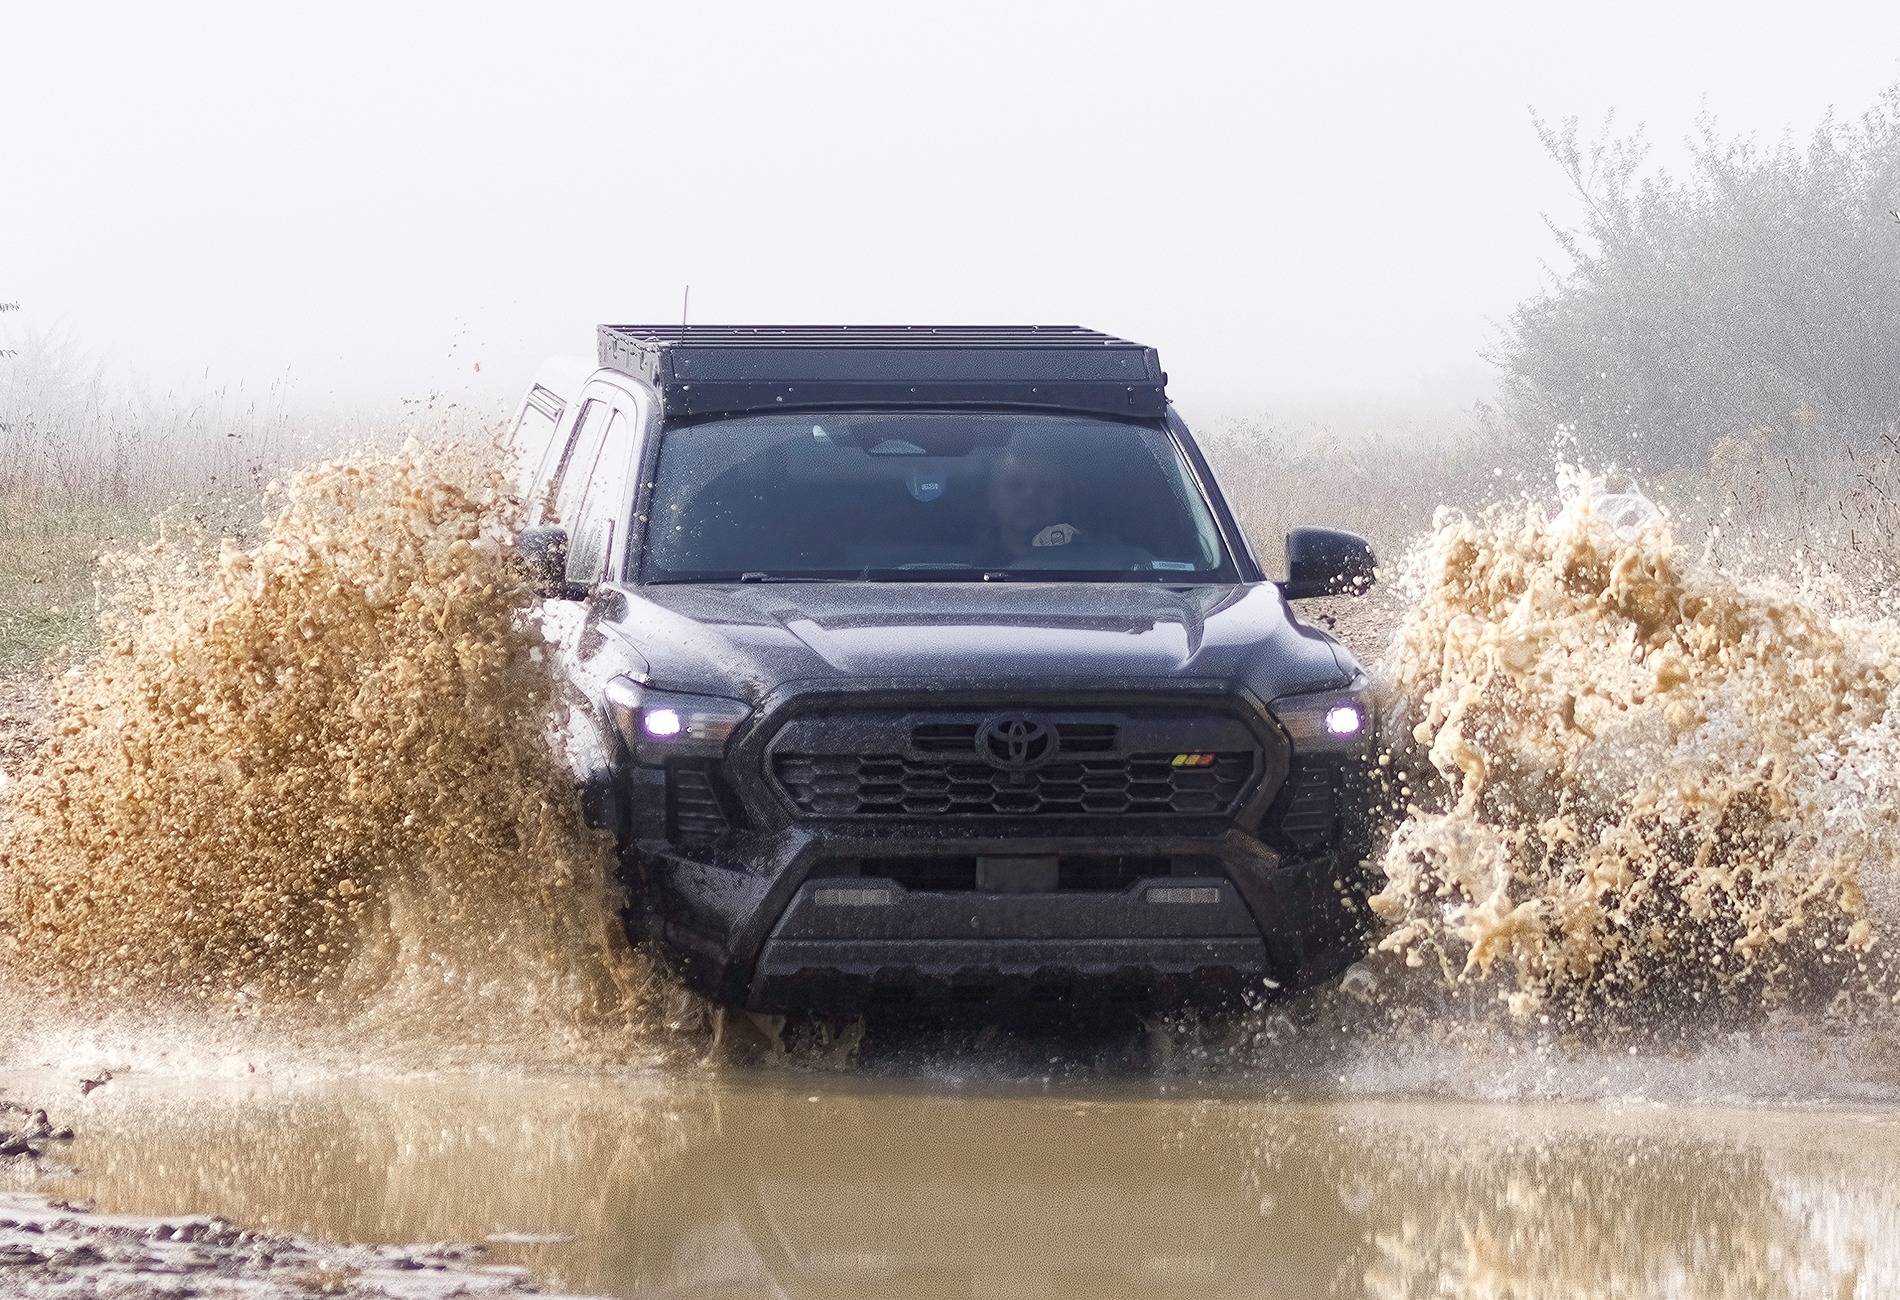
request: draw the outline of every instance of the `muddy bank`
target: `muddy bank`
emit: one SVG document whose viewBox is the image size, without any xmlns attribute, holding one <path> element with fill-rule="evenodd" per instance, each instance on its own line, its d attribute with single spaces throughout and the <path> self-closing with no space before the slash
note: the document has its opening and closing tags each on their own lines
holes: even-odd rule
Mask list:
<svg viewBox="0 0 1900 1300">
<path fill-rule="evenodd" d="M 55 1122 L 41 1106 L 0 1098 L 0 1182 L 20 1184 L 19 1190 L 0 1189 L 0 1293 L 23 1300 L 58 1297 L 231 1296 L 254 1300 L 314 1296 L 371 1296 L 408 1300 L 445 1296 L 517 1295 L 537 1291 L 522 1268 L 484 1263 L 482 1247 L 444 1242 L 422 1245 L 341 1245 L 286 1233 L 250 1230 L 217 1215 L 167 1213 L 155 1216 L 101 1213 L 92 1203 L 58 1199 L 35 1189 L 84 1175 L 67 1157 L 76 1136 L 72 1128 Z M 79 1084 L 86 1096 L 112 1078 L 108 1074 Z"/>
<path fill-rule="evenodd" d="M 26 1192 L 0 1192 L 0 1289 L 19 1300 L 61 1300 L 100 1297 L 182 1296 L 276 1300 L 318 1296 L 429 1300 L 433 1297 L 516 1295 L 535 1292 L 523 1269 L 484 1263 L 479 1248 L 446 1244 L 411 1247 L 334 1245 L 292 1235 L 249 1231 L 215 1216 L 148 1216 L 101 1214 L 90 1207 Z"/>
</svg>

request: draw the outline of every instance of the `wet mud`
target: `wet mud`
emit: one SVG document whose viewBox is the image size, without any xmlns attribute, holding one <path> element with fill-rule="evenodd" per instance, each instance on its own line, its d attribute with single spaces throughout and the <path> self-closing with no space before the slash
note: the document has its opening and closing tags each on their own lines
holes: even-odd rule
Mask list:
<svg viewBox="0 0 1900 1300">
<path fill-rule="evenodd" d="M 35 1194 L 0 1191 L 0 1287 L 18 1300 L 93 1300 L 98 1297 L 191 1296 L 214 1300 L 298 1300 L 318 1296 L 427 1300 L 442 1297 L 504 1296 L 535 1292 L 524 1268 L 485 1264 L 479 1247 L 442 1244 L 413 1247 L 344 1245 L 238 1227 L 217 1216 L 103 1214 L 90 1206 Z"/>
</svg>

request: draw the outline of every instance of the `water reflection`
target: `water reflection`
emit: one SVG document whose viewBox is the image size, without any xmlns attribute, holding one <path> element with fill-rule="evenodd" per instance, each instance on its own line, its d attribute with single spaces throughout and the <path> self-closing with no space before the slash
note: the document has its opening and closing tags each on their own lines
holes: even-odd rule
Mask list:
<svg viewBox="0 0 1900 1300">
<path fill-rule="evenodd" d="M 1137 1096 L 976 1095 L 866 1081 L 777 1075 L 758 1079 L 516 1082 L 423 1080 L 209 1088 L 124 1080 L 67 1109 L 82 1129 L 72 1156 L 84 1171 L 58 1189 L 123 1210 L 202 1209 L 257 1223 L 367 1241 L 513 1236 L 495 1249 L 572 1290 L 643 1296 L 1678 1296 L 1884 1296 L 1900 1292 L 1900 1127 L 1890 1115 L 1774 1110 L 1504 1106 L 1410 1102 L 1286 1103 Z M 11 1096 L 43 1085 L 0 1081 Z"/>
</svg>

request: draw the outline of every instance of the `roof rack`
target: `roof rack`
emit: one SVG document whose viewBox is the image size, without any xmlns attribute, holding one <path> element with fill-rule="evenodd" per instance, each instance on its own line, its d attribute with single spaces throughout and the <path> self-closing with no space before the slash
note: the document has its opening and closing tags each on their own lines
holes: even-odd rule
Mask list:
<svg viewBox="0 0 1900 1300">
<path fill-rule="evenodd" d="M 1165 378 L 1155 349 L 1076 326 L 886 326 L 600 325 L 598 332 L 600 365 L 636 375 L 659 390 L 670 416 L 719 415 L 791 407 L 976 405 L 1009 406 L 1153 418 L 1166 412 Z"/>
</svg>

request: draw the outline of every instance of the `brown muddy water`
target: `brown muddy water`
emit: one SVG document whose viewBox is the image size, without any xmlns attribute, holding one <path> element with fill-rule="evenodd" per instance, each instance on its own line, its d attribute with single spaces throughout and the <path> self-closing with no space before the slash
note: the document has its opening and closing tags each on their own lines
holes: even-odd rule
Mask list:
<svg viewBox="0 0 1900 1300">
<path fill-rule="evenodd" d="M 766 1072 L 688 1079 L 651 1074 L 626 1078 L 116 1081 L 85 1103 L 70 1159 L 80 1170 L 47 1186 L 112 1212 L 206 1211 L 259 1227 L 350 1241 L 485 1241 L 494 1260 L 522 1264 L 552 1289 L 621 1296 L 1484 1296 L 1887 1296 L 1900 1289 L 1900 1115 L 1861 1108 L 1768 1109 L 1646 1103 L 1497 1104 L 1376 1098 L 1262 1100 L 1236 1095 L 1163 1095 L 1143 1086 L 1016 1090 Z M 43 1076 L 0 1080 L 8 1090 L 48 1086 Z"/>
<path fill-rule="evenodd" d="M 607 1295 L 862 1296 L 1880 1297 L 1900 1294 L 1900 971 L 1900 616 L 1818 573 L 1742 570 L 1683 544 L 1662 512 L 1583 475 L 1472 517 L 1446 514 L 1399 568 L 1398 612 L 1380 657 L 1391 834 L 1366 869 L 1378 947 L 1336 987 L 1213 1022 L 794 1042 L 789 1056 L 724 1039 L 625 942 L 612 849 L 581 824 L 557 726 L 560 696 L 507 544 L 518 503 L 489 461 L 414 447 L 317 466 L 287 481 L 251 543 L 171 536 L 109 567 L 100 650 L 52 680 L 35 724 L 0 739 L 0 1096 L 46 1106 L 79 1132 L 36 1176 L 16 1160 L 0 1182 L 126 1214 L 211 1213 L 282 1233 L 293 1258 L 323 1259 L 320 1243 L 478 1242 L 549 1287 Z M 0 1236 L 0 1294 L 92 1295 L 84 1269 L 18 1290 L 29 1248 Z M 342 1271 L 276 1296 L 357 1287 Z M 76 1080 L 107 1066 L 116 1077 L 82 1098 Z M 155 1271 L 124 1294 L 165 1294 Z"/>
</svg>

